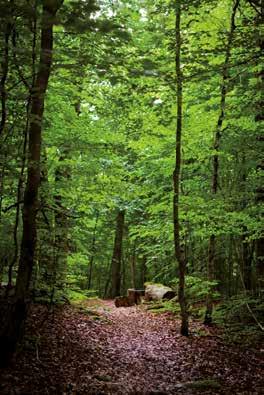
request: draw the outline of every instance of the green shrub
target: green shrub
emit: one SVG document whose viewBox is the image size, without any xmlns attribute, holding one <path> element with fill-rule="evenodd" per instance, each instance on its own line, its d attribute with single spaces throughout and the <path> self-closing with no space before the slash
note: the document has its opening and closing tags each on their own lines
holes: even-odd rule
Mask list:
<svg viewBox="0 0 264 395">
<path fill-rule="evenodd" d="M 264 327 L 264 301 L 244 293 L 232 297 L 231 299 L 220 304 L 216 307 L 213 316 L 214 321 L 220 326 L 225 327 L 225 336 L 234 342 L 248 344 L 252 344 L 260 342 L 263 337 L 263 330 L 260 329 Z"/>
<path fill-rule="evenodd" d="M 185 290 L 187 299 L 189 304 L 192 304 L 201 302 L 205 301 L 206 297 L 209 292 L 212 294 L 212 298 L 216 300 L 218 299 L 220 295 L 215 289 L 217 285 L 217 281 L 211 281 L 205 280 L 197 276 L 186 276 L 185 280 L 186 282 L 186 288 Z M 174 279 L 170 282 L 170 286 L 173 288 L 177 288 L 178 286 L 178 279 Z"/>
</svg>

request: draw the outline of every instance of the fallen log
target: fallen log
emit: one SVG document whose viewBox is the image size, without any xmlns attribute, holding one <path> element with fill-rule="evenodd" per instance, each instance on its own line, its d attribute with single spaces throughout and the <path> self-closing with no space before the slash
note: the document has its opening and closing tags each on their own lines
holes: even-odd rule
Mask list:
<svg viewBox="0 0 264 395">
<path fill-rule="evenodd" d="M 176 296 L 176 292 L 171 288 L 167 286 L 165 286 L 161 284 L 146 284 L 145 293 L 145 300 L 148 301 L 153 301 L 166 299 L 170 300 Z"/>
</svg>

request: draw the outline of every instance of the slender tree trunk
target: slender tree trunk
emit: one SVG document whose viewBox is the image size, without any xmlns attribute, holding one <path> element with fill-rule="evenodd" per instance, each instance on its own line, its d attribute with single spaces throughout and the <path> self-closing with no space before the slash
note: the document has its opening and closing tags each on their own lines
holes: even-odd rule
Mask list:
<svg viewBox="0 0 264 395">
<path fill-rule="evenodd" d="M 245 233 L 242 237 L 242 254 L 243 270 L 242 270 L 245 288 L 249 291 L 252 290 L 252 248 L 250 243 L 247 239 L 246 231 Z"/>
<path fill-rule="evenodd" d="M 116 219 L 116 229 L 115 236 L 113 253 L 112 260 L 112 272 L 111 297 L 113 298 L 120 295 L 121 291 L 121 273 L 122 255 L 122 251 L 123 233 L 124 229 L 125 211 L 123 210 L 119 210 Z"/>
<path fill-rule="evenodd" d="M 0 318 L 0 332 L 1 364 L 7 363 L 10 355 L 14 350 L 18 341 L 23 335 L 27 311 L 29 289 L 35 257 L 35 251 L 37 235 L 36 223 L 36 219 L 38 208 L 38 193 L 40 178 L 40 161 L 41 139 L 42 121 L 44 109 L 45 94 L 48 84 L 51 68 L 52 60 L 53 38 L 53 28 L 54 20 L 57 10 L 62 4 L 63 0 L 43 0 L 42 23 L 39 68 L 34 86 L 32 92 L 32 100 L 28 138 L 29 138 L 29 149 L 27 175 L 27 180 L 24 198 L 23 219 L 23 232 L 21 246 L 21 250 L 16 287 L 15 302 L 9 303 L 6 310 L 5 319 Z"/>
<path fill-rule="evenodd" d="M 24 134 L 23 151 L 22 155 L 21 168 L 17 188 L 17 202 L 21 201 L 23 196 L 24 176 L 25 169 L 26 163 L 26 155 L 27 147 L 28 133 L 29 119 L 30 101 L 29 97 L 27 107 L 27 119 Z M 18 202 L 16 209 L 15 222 L 13 231 L 14 247 L 14 254 L 8 270 L 8 288 L 12 287 L 12 276 L 14 267 L 17 263 L 19 251 L 18 237 L 18 233 L 20 214 L 20 205 Z"/>
<path fill-rule="evenodd" d="M 174 237 L 175 256 L 179 266 L 179 283 L 178 294 L 181 311 L 181 334 L 188 337 L 188 314 L 185 293 L 185 281 L 186 261 L 180 233 L 179 203 L 181 176 L 181 147 L 182 125 L 182 93 L 183 77 L 181 69 L 181 46 L 182 42 L 181 33 L 181 12 L 182 4 L 181 0 L 177 0 L 175 6 L 176 16 L 175 31 L 176 45 L 175 54 L 177 85 L 177 115 L 176 138 L 176 150 L 175 167 L 173 175 L 173 185 L 174 189 L 173 206 Z"/>
<path fill-rule="evenodd" d="M 132 254 L 130 258 L 131 260 L 131 287 L 135 289 L 136 287 L 136 244 L 134 243 L 132 251 Z"/>
<path fill-rule="evenodd" d="M 144 285 L 146 281 L 147 273 L 147 258 L 145 254 L 142 258 L 141 265 L 141 283 L 142 289 L 144 289 Z"/>
<path fill-rule="evenodd" d="M 126 284 L 126 280 L 127 266 L 127 262 L 126 258 L 122 253 L 121 264 L 121 277 L 120 294 L 123 295 L 125 294 L 127 288 L 128 288 Z"/>
<path fill-rule="evenodd" d="M 0 223 L 2 219 L 2 206 L 4 191 L 4 182 L 6 166 L 6 154 L 3 154 L 3 161 L 0 162 L 1 167 L 0 176 Z"/>
<path fill-rule="evenodd" d="M 55 247 L 55 214 L 54 210 L 48 210 L 45 208 L 49 207 L 50 202 L 53 191 L 51 191 L 48 174 L 47 161 L 47 154 L 45 149 L 42 150 L 41 167 L 41 175 L 39 191 L 39 200 L 40 208 L 37 219 L 38 238 L 37 243 L 38 259 L 36 259 L 36 265 L 38 262 L 38 266 L 34 272 L 34 278 L 32 282 L 34 289 L 38 287 L 39 274 L 47 287 L 51 290 L 53 286 L 54 273 Z"/>
<path fill-rule="evenodd" d="M 53 285 L 62 288 L 65 281 L 66 272 L 67 266 L 67 259 L 69 247 L 68 238 L 69 220 L 67 216 L 66 209 L 63 202 L 63 198 L 59 192 L 61 186 L 60 184 L 64 182 L 70 178 L 70 174 L 68 166 L 63 163 L 67 157 L 68 153 L 65 149 L 64 154 L 60 157 L 59 162 L 61 163 L 56 170 L 55 175 L 55 183 L 57 191 L 54 197 L 55 208 L 56 207 L 54 216 L 55 224 L 55 248 L 53 273 L 54 283 Z"/>
<path fill-rule="evenodd" d="M 8 22 L 5 29 L 4 38 L 4 42 L 3 55 L 1 59 L 0 70 L 1 68 L 0 85 L 0 94 L 1 108 L 0 131 L 0 152 L 3 148 L 2 145 L 2 141 L 3 133 L 5 128 L 7 116 L 6 101 L 7 97 L 6 92 L 6 83 L 8 75 L 9 67 L 9 43 L 12 32 L 13 26 L 10 22 Z M 5 156 L 3 159 L 3 163 L 1 163 L 0 182 L 0 220 L 1 222 L 2 210 L 2 206 L 4 183 L 4 177 L 6 165 L 5 162 Z M 10 1 L 10 7 L 13 8 L 13 0 Z"/>
<path fill-rule="evenodd" d="M 211 192 L 213 197 L 217 196 L 219 184 L 219 151 L 222 132 L 222 127 L 225 116 L 226 99 L 228 82 L 229 74 L 229 63 L 234 33 L 236 27 L 235 24 L 235 19 L 240 0 L 234 0 L 233 5 L 230 23 L 230 28 L 228 36 L 224 62 L 223 69 L 221 90 L 220 107 L 220 113 L 218 119 L 215 133 L 214 140 L 213 148 L 215 153 L 212 159 L 212 168 L 213 166 L 212 177 Z M 216 244 L 216 238 L 214 234 L 211 234 L 209 241 L 208 259 L 207 266 L 207 276 L 209 281 L 213 281 L 215 274 L 215 266 Z M 206 309 L 204 321 L 204 324 L 209 325 L 212 323 L 213 302 L 211 292 L 209 292 L 207 296 L 206 305 Z"/>
<path fill-rule="evenodd" d="M 262 236 L 255 240 L 255 247 L 256 263 L 256 267 L 257 289 L 257 293 L 259 293 L 263 288 L 264 290 L 264 237 Z M 256 193 L 256 202 L 259 206 L 264 204 L 264 187 L 258 187 Z M 263 163 L 258 166 L 259 168 L 261 165 L 261 170 L 258 170 L 264 172 L 264 160 Z"/>
<path fill-rule="evenodd" d="M 106 280 L 104 288 L 104 292 L 103 297 L 104 299 L 110 296 L 111 296 L 109 291 L 109 287 L 111 282 L 112 270 L 112 260 L 109 264 L 109 266 Z"/>
<path fill-rule="evenodd" d="M 234 264 L 233 255 L 233 236 L 231 235 L 229 239 L 229 246 L 228 263 L 227 261 L 228 267 L 228 281 L 227 292 L 227 296 L 230 298 L 232 296 L 233 290 L 233 262 Z"/>
<path fill-rule="evenodd" d="M 243 233 L 241 238 L 242 250 L 241 256 L 242 258 L 241 272 L 243 276 L 243 279 L 246 290 L 252 290 L 252 256 L 253 258 L 252 251 L 252 242 L 247 241 L 248 234 L 248 230 L 246 226 L 243 226 Z M 245 164 L 246 166 L 246 159 L 244 151 L 242 154 L 242 162 L 241 191 L 245 197 L 246 189 L 247 178 L 246 169 Z M 241 208 L 242 210 L 246 209 L 247 205 L 247 199 L 244 197 L 242 201 Z"/>
<path fill-rule="evenodd" d="M 12 32 L 13 26 L 9 21 L 6 26 L 6 28 L 4 36 L 4 45 L 3 56 L 1 60 L 1 72 L 0 85 L 1 107 L 0 132 L 0 136 L 3 132 L 5 127 L 7 115 L 6 106 L 6 81 L 8 76 L 9 64 L 9 42 Z M 13 1 L 10 2 L 10 7 L 13 7 Z"/>
<path fill-rule="evenodd" d="M 96 246 L 96 236 L 97 228 L 99 217 L 99 211 L 96 211 L 96 216 L 95 223 L 93 231 L 93 235 L 91 249 L 91 255 L 88 268 L 88 283 L 87 288 L 90 289 L 91 289 L 92 277 L 93 270 L 93 266 L 96 249 L 95 244 Z"/>
<path fill-rule="evenodd" d="M 264 236 L 260 236 L 255 242 L 256 268 L 257 288 L 257 292 L 260 292 L 264 287 Z M 264 116 L 264 69 L 262 64 L 260 70 L 258 74 L 258 89 L 260 92 L 260 99 L 257 105 L 257 112 L 254 120 L 263 126 Z M 261 28 L 264 22 L 264 0 L 260 0 L 259 5 L 259 30 L 257 36 L 259 50 L 261 55 L 264 50 L 264 43 L 263 32 L 261 33 Z M 263 206 L 264 202 L 264 187 L 261 183 L 256 190 L 256 202 L 258 206 Z M 259 174 L 259 178 L 260 182 L 263 181 L 264 167 L 264 160 L 259 162 L 257 169 L 257 173 Z M 264 138 L 263 127 L 262 128 L 262 132 L 257 138 L 258 142 L 263 145 Z"/>
<path fill-rule="evenodd" d="M 50 74 L 52 60 L 53 38 L 53 28 L 54 18 L 58 9 L 62 5 L 62 0 L 43 0 L 43 6 L 41 40 L 41 48 L 39 68 L 35 84 L 33 88 L 31 112 L 29 130 L 29 152 L 27 181 L 24 199 L 23 218 L 23 232 L 21 248 L 21 256 L 19 266 L 16 288 L 16 295 L 18 299 L 24 300 L 29 288 L 34 260 L 37 233 L 36 224 L 36 217 L 38 209 L 38 192 L 40 181 L 40 162 L 42 121 L 44 109 L 44 100 Z"/>
<path fill-rule="evenodd" d="M 29 95 L 27 103 L 26 112 L 26 123 L 24 133 L 24 137 L 21 167 L 18 183 L 17 190 L 17 202 L 21 201 L 23 196 L 24 176 L 26 164 L 27 157 L 27 153 L 28 133 L 30 116 L 31 104 L 31 98 L 32 88 L 35 84 L 35 79 L 36 47 L 37 32 L 36 29 L 37 18 L 36 7 L 36 2 L 35 0 L 34 9 L 34 15 L 32 25 L 32 31 L 33 35 L 32 44 L 32 78 L 31 87 L 26 81 L 26 86 L 29 91 Z M 13 268 L 16 264 L 18 259 L 19 251 L 18 233 L 20 213 L 20 204 L 17 204 L 16 210 L 15 223 L 13 232 L 14 246 L 14 253 L 13 258 L 9 266 L 8 273 L 8 288 L 11 287 L 12 281 L 12 276 Z M 12 41 L 14 53 L 14 63 L 17 64 L 19 76 L 21 77 L 20 67 L 17 63 L 16 52 L 16 31 L 15 26 L 12 30 Z M 22 75 L 22 80 L 24 79 Z M 14 3 L 12 0 L 12 4 Z"/>
</svg>

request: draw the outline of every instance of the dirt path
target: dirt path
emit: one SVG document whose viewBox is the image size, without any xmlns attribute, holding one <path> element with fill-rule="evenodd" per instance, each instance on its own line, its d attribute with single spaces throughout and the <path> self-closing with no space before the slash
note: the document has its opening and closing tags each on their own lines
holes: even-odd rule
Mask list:
<svg viewBox="0 0 264 395">
<path fill-rule="evenodd" d="M 234 347 L 228 347 L 212 336 L 197 336 L 202 328 L 201 324 L 192 323 L 192 335 L 188 338 L 184 338 L 179 335 L 179 322 L 166 315 L 155 316 L 141 308 L 133 307 L 116 309 L 112 302 L 106 301 L 97 306 L 85 306 L 81 312 L 71 307 L 56 310 L 53 316 L 46 317 L 45 308 L 35 307 L 32 312 L 30 324 L 32 336 L 27 339 L 26 350 L 20 356 L 19 360 L 10 369 L 3 371 L 0 381 L 0 394 L 17 394 L 21 395 L 40 394 L 99 394 L 191 394 L 260 394 L 264 393 L 261 365 L 261 353 L 248 350 L 243 352 Z M 36 325 L 41 319 L 45 320 L 40 330 Z"/>
</svg>

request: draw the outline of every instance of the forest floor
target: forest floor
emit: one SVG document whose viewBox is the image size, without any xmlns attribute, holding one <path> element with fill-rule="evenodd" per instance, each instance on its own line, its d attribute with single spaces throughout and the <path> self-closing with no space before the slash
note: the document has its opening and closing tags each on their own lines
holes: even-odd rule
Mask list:
<svg viewBox="0 0 264 395">
<path fill-rule="evenodd" d="M 201 323 L 191 321 L 191 335 L 187 338 L 179 336 L 179 320 L 169 314 L 153 314 L 143 307 L 115 308 L 112 301 L 96 301 L 90 302 L 83 302 L 81 306 L 66 306 L 57 308 L 50 314 L 44 306 L 33 306 L 30 316 L 27 336 L 24 349 L 8 369 L 2 370 L 0 378 L 0 395 L 21 395 L 104 394 L 154 394 L 158 395 L 167 394 L 264 394 L 263 350 L 243 349 L 225 344 L 221 338 L 208 331 Z"/>
</svg>

